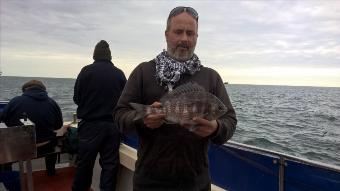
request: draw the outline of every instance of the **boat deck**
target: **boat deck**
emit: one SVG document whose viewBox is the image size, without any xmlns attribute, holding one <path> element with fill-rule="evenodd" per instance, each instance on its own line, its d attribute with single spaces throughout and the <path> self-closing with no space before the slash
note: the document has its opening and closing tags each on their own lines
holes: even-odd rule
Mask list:
<svg viewBox="0 0 340 191">
<path fill-rule="evenodd" d="M 34 190 L 37 191 L 66 191 L 71 190 L 71 188 L 75 171 L 75 167 L 66 167 L 62 168 L 56 169 L 56 175 L 54 176 L 46 176 L 46 172 L 45 170 L 35 171 L 33 173 L 33 178 Z"/>
<path fill-rule="evenodd" d="M 32 160 L 33 175 L 33 179 L 34 191 L 70 191 L 71 189 L 75 172 L 75 167 L 73 164 L 73 159 L 67 154 L 62 154 L 60 162 L 56 164 L 56 174 L 53 176 L 47 176 L 45 168 L 44 158 L 40 158 Z M 97 184 L 99 181 L 97 176 L 94 176 L 93 184 Z M 13 170 L 18 170 L 18 165 L 16 162 L 13 166 Z M 95 191 L 100 189 L 93 188 L 89 191 Z M 98 172 L 94 172 L 95 175 Z M 26 176 L 25 177 L 26 180 Z"/>
</svg>

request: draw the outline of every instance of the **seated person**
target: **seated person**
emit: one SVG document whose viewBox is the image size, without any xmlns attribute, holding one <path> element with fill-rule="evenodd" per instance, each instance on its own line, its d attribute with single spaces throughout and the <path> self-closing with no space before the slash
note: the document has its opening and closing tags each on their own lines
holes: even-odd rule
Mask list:
<svg viewBox="0 0 340 191">
<path fill-rule="evenodd" d="M 38 158 L 44 154 L 50 153 L 54 152 L 54 149 L 57 144 L 56 134 L 54 131 L 62 127 L 63 121 L 61 110 L 57 103 L 53 99 L 49 97 L 45 85 L 41 81 L 35 80 L 31 80 L 22 85 L 22 90 L 23 94 L 12 99 L 5 107 L 2 113 L 1 117 L 1 121 L 5 122 L 8 127 L 22 125 L 19 119 L 27 118 L 35 124 L 36 134 L 37 152 Z M 55 154 L 45 156 L 45 163 L 48 175 L 55 175 L 55 165 L 57 157 L 58 156 Z"/>
</svg>

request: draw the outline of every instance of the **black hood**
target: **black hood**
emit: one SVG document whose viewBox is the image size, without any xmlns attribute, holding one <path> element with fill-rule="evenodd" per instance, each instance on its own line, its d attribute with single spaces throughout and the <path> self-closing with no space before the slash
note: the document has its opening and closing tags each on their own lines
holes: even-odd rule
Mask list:
<svg viewBox="0 0 340 191">
<path fill-rule="evenodd" d="M 28 90 L 27 90 L 23 93 L 23 97 L 24 96 L 30 97 L 36 100 L 45 100 L 49 97 L 48 96 L 47 92 L 41 89 L 37 88 L 32 88 Z"/>
</svg>

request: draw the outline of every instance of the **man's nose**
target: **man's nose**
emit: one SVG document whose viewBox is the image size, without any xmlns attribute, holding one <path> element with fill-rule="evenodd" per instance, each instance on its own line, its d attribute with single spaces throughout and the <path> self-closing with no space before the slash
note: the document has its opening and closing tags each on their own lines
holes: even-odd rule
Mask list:
<svg viewBox="0 0 340 191">
<path fill-rule="evenodd" d="M 185 33 L 184 32 L 181 36 L 181 39 L 179 39 L 183 42 L 187 42 L 188 40 L 188 35 Z"/>
</svg>

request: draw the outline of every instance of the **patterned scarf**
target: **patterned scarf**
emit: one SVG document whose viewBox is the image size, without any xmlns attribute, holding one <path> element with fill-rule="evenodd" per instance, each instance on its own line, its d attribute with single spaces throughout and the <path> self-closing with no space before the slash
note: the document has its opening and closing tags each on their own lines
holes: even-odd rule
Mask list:
<svg viewBox="0 0 340 191">
<path fill-rule="evenodd" d="M 195 53 L 192 58 L 186 61 L 182 62 L 175 60 L 169 56 L 165 50 L 164 50 L 155 58 L 156 66 L 156 79 L 160 86 L 167 85 L 167 86 L 170 92 L 171 91 L 173 86 L 180 78 L 182 74 L 188 74 L 192 75 L 199 71 L 202 66 L 199 59 Z"/>
</svg>

